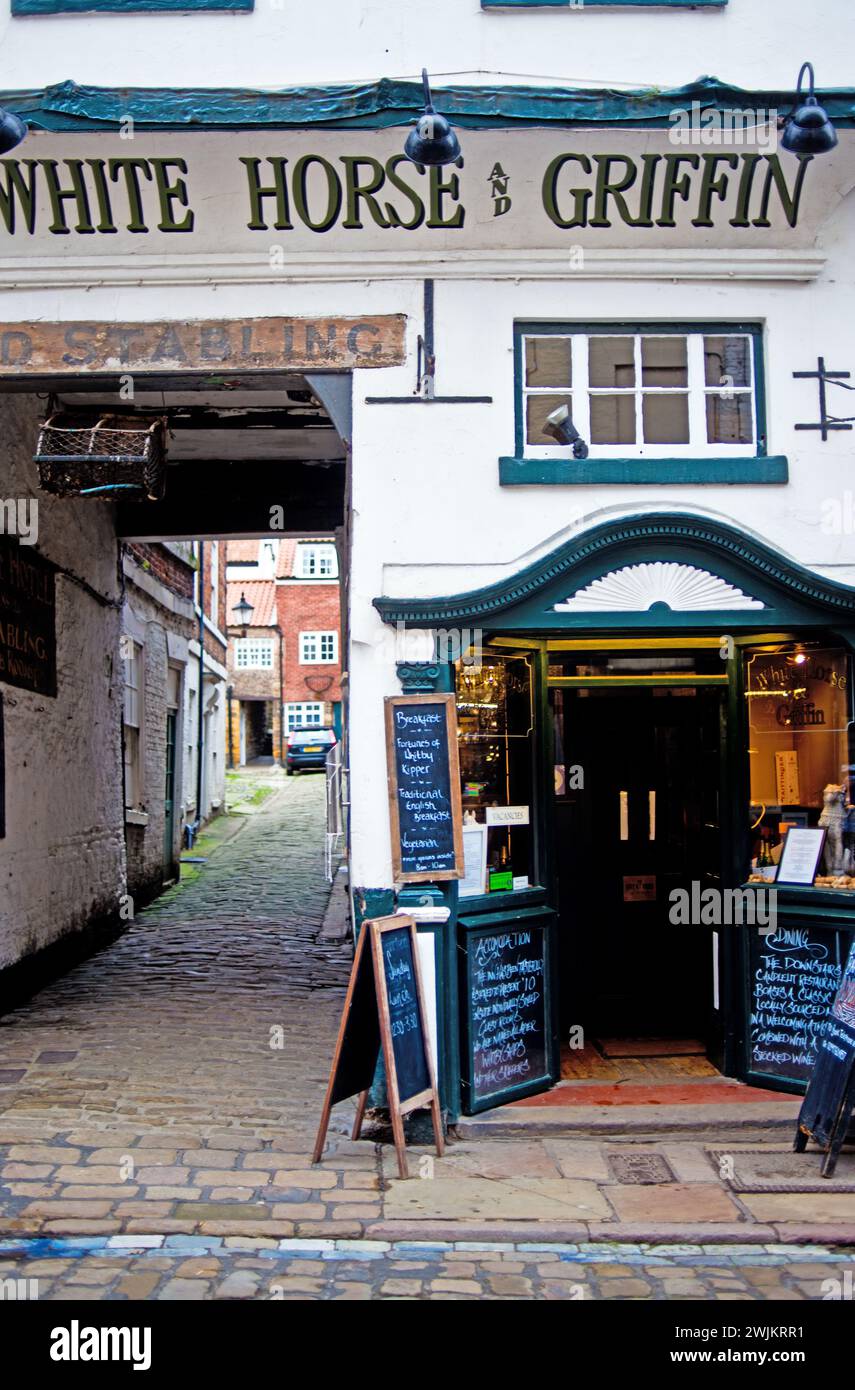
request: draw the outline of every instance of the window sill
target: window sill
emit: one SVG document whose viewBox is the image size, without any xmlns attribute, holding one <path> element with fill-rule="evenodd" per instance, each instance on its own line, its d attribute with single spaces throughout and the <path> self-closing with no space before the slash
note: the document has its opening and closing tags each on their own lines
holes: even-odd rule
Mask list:
<svg viewBox="0 0 855 1390">
<path fill-rule="evenodd" d="M 702 8 L 724 8 L 729 0 L 584 0 L 584 5 L 576 0 L 547 0 L 481 0 L 482 9 L 543 8 L 571 8 L 579 10 L 591 7 L 636 8 L 640 7 L 697 9 Z"/>
<path fill-rule="evenodd" d="M 788 460 L 786 456 L 748 457 L 648 458 L 624 458 L 548 459 L 505 457 L 499 458 L 499 480 L 501 486 L 519 486 L 568 484 L 583 485 L 596 483 L 649 485 L 658 484 L 784 484 L 788 482 Z"/>
<path fill-rule="evenodd" d="M 126 808 L 125 813 L 125 823 L 131 825 L 144 827 L 148 825 L 149 821 L 149 814 L 141 810 Z"/>
<path fill-rule="evenodd" d="M 12 17 L 42 15 L 62 15 L 85 14 L 96 12 L 123 12 L 127 13 L 150 12 L 178 12 L 185 13 L 206 12 L 252 12 L 255 0 L 12 0 Z"/>
</svg>

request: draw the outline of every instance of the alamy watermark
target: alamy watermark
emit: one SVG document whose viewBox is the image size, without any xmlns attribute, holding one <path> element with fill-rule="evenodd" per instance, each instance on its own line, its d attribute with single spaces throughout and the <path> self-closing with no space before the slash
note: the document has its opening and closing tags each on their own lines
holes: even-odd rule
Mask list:
<svg viewBox="0 0 855 1390">
<path fill-rule="evenodd" d="M 773 108 L 732 108 L 704 107 L 695 99 L 688 108 L 673 108 L 669 114 L 669 143 L 687 146 L 751 146 L 767 151 L 776 151 L 778 140 L 778 111 Z"/>
<path fill-rule="evenodd" d="M 0 533 L 18 537 L 22 545 L 33 545 L 37 542 L 39 529 L 38 518 L 38 500 L 33 498 L 0 498 Z"/>
<path fill-rule="evenodd" d="M 756 926 L 762 936 L 773 935 L 777 929 L 777 893 L 775 889 L 749 887 L 730 889 L 723 889 L 710 886 L 704 889 L 699 881 L 693 881 L 689 889 L 679 888 L 669 892 L 669 921 L 675 926 Z"/>
</svg>

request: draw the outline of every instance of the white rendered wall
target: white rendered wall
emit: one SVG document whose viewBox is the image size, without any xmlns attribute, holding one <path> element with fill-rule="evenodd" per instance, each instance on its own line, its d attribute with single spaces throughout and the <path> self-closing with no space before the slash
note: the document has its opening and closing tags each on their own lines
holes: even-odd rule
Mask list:
<svg viewBox="0 0 855 1390">
<path fill-rule="evenodd" d="M 744 87 L 788 88 L 794 81 L 802 59 L 811 58 L 823 86 L 852 85 L 855 9 L 847 0 L 732 0 L 723 11 L 601 8 L 483 11 L 477 0 L 327 0 L 312 6 L 293 0 L 257 0 L 252 14 L 116 13 L 12 18 L 6 5 L 0 24 L 5 89 L 35 88 L 69 79 L 88 85 L 170 87 L 280 87 L 417 77 L 425 65 L 440 83 L 489 83 L 502 73 L 506 82 L 606 86 L 678 86 L 706 72 Z"/>
<path fill-rule="evenodd" d="M 56 576 L 57 696 L 48 698 L 4 683 L 6 774 L 6 837 L 0 840 L 0 970 L 97 919 L 118 914 L 125 883 L 120 730 L 124 680 L 119 654 L 120 608 L 112 508 L 104 503 L 57 501 L 39 492 L 32 456 L 44 402 L 28 396 L 5 396 L 0 402 L 3 448 L 0 458 L 0 498 L 38 498 L 38 550 L 107 600 L 102 603 L 64 573 Z"/>
</svg>

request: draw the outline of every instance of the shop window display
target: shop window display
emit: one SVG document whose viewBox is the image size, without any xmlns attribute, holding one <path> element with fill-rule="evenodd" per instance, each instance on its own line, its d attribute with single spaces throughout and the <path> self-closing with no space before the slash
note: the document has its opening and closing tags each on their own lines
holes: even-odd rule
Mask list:
<svg viewBox="0 0 855 1390">
<path fill-rule="evenodd" d="M 746 692 L 749 732 L 751 866 L 749 881 L 811 884 L 815 888 L 855 891 L 855 801 L 851 756 L 851 685 L 849 656 L 844 650 L 791 643 L 755 650 L 746 657 Z"/>
<path fill-rule="evenodd" d="M 482 891 L 515 891 L 537 884 L 533 850 L 533 702 L 531 658 L 485 655 L 477 667 L 458 662 L 456 673 L 458 735 L 464 829 L 483 825 L 486 836 L 486 866 Z"/>
</svg>

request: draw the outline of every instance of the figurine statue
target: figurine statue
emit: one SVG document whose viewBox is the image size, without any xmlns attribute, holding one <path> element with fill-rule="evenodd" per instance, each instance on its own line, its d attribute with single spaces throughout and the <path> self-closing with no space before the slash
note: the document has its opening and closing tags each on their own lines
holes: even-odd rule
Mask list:
<svg viewBox="0 0 855 1390">
<path fill-rule="evenodd" d="M 840 784 L 827 784 L 823 792 L 823 808 L 818 821 L 819 827 L 825 827 L 827 832 L 823 855 L 823 865 L 825 874 L 834 877 L 841 875 L 846 871 L 843 837 L 844 827 L 848 818 L 846 803 L 846 787 Z"/>
</svg>

